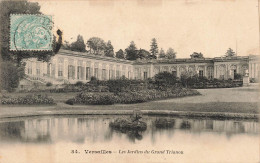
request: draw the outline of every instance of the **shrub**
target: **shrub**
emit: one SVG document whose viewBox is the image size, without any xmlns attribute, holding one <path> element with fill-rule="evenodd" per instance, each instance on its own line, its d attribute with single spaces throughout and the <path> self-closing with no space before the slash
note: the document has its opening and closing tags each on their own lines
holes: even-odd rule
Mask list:
<svg viewBox="0 0 260 163">
<path fill-rule="evenodd" d="M 158 86 L 158 87 L 160 86 L 164 86 L 173 85 L 177 82 L 177 78 L 172 74 L 168 72 L 161 72 L 157 74 L 156 74 L 154 78 L 155 80 L 155 84 L 159 85 Z"/>
<path fill-rule="evenodd" d="M 109 93 L 94 93 L 86 92 L 82 92 L 78 94 L 74 99 L 70 99 L 65 102 L 68 104 L 82 104 L 99 105 L 110 105 L 115 103 L 116 99 L 116 98 L 113 94 Z"/>
<path fill-rule="evenodd" d="M 30 105 L 39 104 L 55 104 L 53 99 L 48 97 L 47 95 L 35 94 L 31 95 L 29 95 L 20 97 L 10 98 L 5 98 L 1 99 L 1 103 L 5 105 L 6 104 L 20 104 L 18 105 L 26 104 Z"/>
<path fill-rule="evenodd" d="M 0 82 L 1 90 L 6 90 L 10 92 L 14 90 L 14 89 L 18 87 L 19 83 L 19 82 L 24 76 L 24 69 L 25 65 L 22 65 L 19 67 L 15 64 L 13 62 L 7 61 L 5 62 L 1 62 L 0 65 L 1 74 L 0 75 L 1 80 Z"/>
<path fill-rule="evenodd" d="M 75 101 L 74 99 L 69 99 L 64 103 L 71 105 L 73 105 Z"/>
<path fill-rule="evenodd" d="M 79 81 L 75 83 L 75 86 L 81 86 L 85 84 L 81 81 Z"/>
<path fill-rule="evenodd" d="M 45 86 L 49 87 L 53 85 L 51 82 L 49 82 L 45 84 L 47 85 Z"/>
</svg>

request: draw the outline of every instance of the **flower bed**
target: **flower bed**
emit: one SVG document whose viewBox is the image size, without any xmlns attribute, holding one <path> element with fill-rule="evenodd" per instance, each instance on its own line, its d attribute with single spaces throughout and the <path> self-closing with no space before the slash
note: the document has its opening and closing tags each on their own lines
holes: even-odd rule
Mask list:
<svg viewBox="0 0 260 163">
<path fill-rule="evenodd" d="M 150 90 L 133 91 L 121 92 L 115 94 L 111 93 L 99 93 L 83 92 L 78 94 L 75 98 L 67 100 L 67 104 L 81 104 L 102 105 L 107 105 L 117 103 L 127 104 L 140 103 L 155 100 L 170 98 L 181 97 L 188 96 L 197 95 L 201 94 L 198 91 L 184 88 L 171 88 L 173 89 L 168 89 L 163 91 L 154 89 Z"/>
<path fill-rule="evenodd" d="M 1 104 L 5 105 L 8 104 L 17 104 L 21 105 L 26 104 L 30 105 L 37 104 L 55 104 L 53 99 L 49 97 L 46 95 L 36 94 L 32 94 L 34 95 L 29 95 L 21 97 L 11 98 L 13 97 L 5 98 L 1 99 Z"/>
<path fill-rule="evenodd" d="M 66 104 L 71 104 L 69 105 L 78 104 L 82 104 L 99 105 L 109 105 L 114 104 L 117 100 L 116 96 L 113 95 L 113 93 L 99 93 L 85 92 L 81 92 L 75 97 L 66 101 Z"/>
</svg>

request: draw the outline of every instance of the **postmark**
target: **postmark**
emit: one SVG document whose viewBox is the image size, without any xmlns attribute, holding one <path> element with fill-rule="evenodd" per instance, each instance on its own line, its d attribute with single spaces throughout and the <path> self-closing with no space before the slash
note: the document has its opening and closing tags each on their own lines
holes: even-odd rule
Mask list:
<svg viewBox="0 0 260 163">
<path fill-rule="evenodd" d="M 53 38 L 52 29 L 53 25 L 52 16 L 46 15 L 38 15 L 18 14 L 20 15 L 12 14 L 14 15 L 10 15 L 10 50 L 13 51 L 26 51 L 30 50 L 35 51 L 40 51 L 44 50 L 48 51 L 52 50 L 52 42 Z"/>
</svg>

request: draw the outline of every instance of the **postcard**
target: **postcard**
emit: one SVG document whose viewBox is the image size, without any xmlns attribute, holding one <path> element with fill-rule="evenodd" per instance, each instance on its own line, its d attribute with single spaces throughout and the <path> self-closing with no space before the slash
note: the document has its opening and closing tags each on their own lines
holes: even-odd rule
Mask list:
<svg viewBox="0 0 260 163">
<path fill-rule="evenodd" d="M 197 162 L 259 162 L 259 81 L 260 74 L 259 33 L 259 0 L 84 0 L 79 1 L 65 0 L 50 1 L 32 0 L 22 1 L 0 1 L 0 8 L 0 88 L 0 163 L 44 163 L 91 162 Z"/>
</svg>

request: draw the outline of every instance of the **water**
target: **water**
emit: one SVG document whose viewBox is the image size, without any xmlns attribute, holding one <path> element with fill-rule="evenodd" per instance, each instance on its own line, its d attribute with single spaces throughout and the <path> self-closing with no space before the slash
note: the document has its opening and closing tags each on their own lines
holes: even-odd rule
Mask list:
<svg viewBox="0 0 260 163">
<path fill-rule="evenodd" d="M 259 160 L 259 124 L 255 121 L 227 120 L 195 119 L 168 117 L 162 117 L 174 120 L 174 127 L 166 129 L 159 129 L 155 127 L 154 121 L 160 117 L 143 117 L 142 121 L 147 122 L 147 130 L 143 132 L 122 132 L 113 130 L 109 126 L 109 122 L 113 121 L 117 116 L 53 116 L 51 117 L 36 117 L 24 118 L 6 119 L 0 121 L 0 160 L 12 162 L 18 157 L 20 162 L 36 162 L 38 156 L 45 157 L 40 161 L 45 162 L 55 161 L 60 162 L 67 162 L 72 160 L 76 162 L 96 160 L 106 158 L 106 161 L 112 161 L 112 159 L 135 159 L 135 161 L 139 161 L 144 158 L 148 161 L 167 161 L 171 160 L 180 161 L 205 161 L 216 162 L 228 160 L 233 161 L 237 161 L 254 162 Z M 86 154 L 85 150 L 97 151 L 102 150 L 111 151 L 113 154 Z M 138 152 L 139 154 L 126 154 L 122 151 L 130 152 L 127 150 Z M 141 153 L 147 150 L 149 154 Z M 169 151 L 174 152 L 169 155 Z"/>
</svg>

